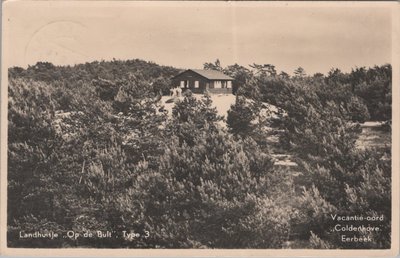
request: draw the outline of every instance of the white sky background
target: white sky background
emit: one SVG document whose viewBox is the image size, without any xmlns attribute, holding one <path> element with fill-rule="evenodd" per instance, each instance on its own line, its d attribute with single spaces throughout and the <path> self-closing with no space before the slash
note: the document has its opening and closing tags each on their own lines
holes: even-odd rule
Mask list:
<svg viewBox="0 0 400 258">
<path fill-rule="evenodd" d="M 236 63 L 246 66 L 253 63 L 275 65 L 278 71 L 282 70 L 291 74 L 295 68 L 302 66 L 309 75 L 318 72 L 326 73 L 333 67 L 348 71 L 357 66 L 372 66 L 391 62 L 391 8 L 386 5 L 360 3 L 358 4 L 335 3 L 321 7 L 317 4 L 305 3 L 229 2 L 115 2 L 10 1 L 3 6 L 4 16 L 3 24 L 6 28 L 4 36 L 7 43 L 6 54 L 10 65 L 25 67 L 33 65 L 38 61 L 48 61 L 58 65 L 82 63 L 89 61 L 119 59 L 124 60 L 137 58 L 180 68 L 202 68 L 204 62 L 212 62 L 219 58 L 223 67 Z"/>
</svg>

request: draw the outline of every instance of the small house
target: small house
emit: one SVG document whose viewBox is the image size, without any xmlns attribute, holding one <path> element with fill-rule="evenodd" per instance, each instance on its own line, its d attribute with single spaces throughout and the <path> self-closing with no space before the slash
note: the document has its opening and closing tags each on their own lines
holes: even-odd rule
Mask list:
<svg viewBox="0 0 400 258">
<path fill-rule="evenodd" d="M 232 93 L 232 84 L 233 78 L 219 71 L 211 70 L 190 69 L 180 73 L 172 78 L 173 85 L 179 87 L 184 91 L 189 88 L 193 93 L 203 93 L 207 90 L 208 92 L 216 94 L 225 93 Z"/>
</svg>

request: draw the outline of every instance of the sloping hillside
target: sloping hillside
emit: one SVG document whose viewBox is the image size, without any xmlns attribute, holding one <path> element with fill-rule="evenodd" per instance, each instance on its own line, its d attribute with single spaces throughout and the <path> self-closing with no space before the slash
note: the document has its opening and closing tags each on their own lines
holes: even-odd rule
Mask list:
<svg viewBox="0 0 400 258">
<path fill-rule="evenodd" d="M 226 118 L 227 116 L 227 112 L 230 108 L 231 105 L 235 103 L 235 95 L 231 94 L 223 94 L 225 95 L 219 94 L 221 95 L 211 95 L 211 100 L 212 98 L 213 105 L 217 110 L 219 115 L 223 116 Z M 174 106 L 176 101 L 181 100 L 185 97 L 180 96 L 180 97 L 163 96 L 160 101 L 168 112 L 168 114 L 172 114 L 172 110 Z M 200 94 L 194 94 L 194 96 L 198 99 L 200 99 L 204 96 Z"/>
<path fill-rule="evenodd" d="M 211 95 L 212 105 L 217 109 L 218 115 L 223 116 L 226 120 L 228 110 L 229 110 L 231 106 L 235 103 L 236 97 L 235 95 L 231 94 L 215 94 Z M 181 100 L 185 97 L 180 96 L 180 97 L 163 96 L 160 101 L 168 112 L 170 114 L 172 113 L 172 109 L 174 105 L 175 101 Z M 268 103 L 263 102 L 263 106 L 265 107 L 265 111 L 266 110 L 272 111 L 272 115 L 276 112 L 278 111 L 277 107 Z M 200 99 L 204 96 L 200 94 L 194 94 L 194 96 L 198 99 Z M 250 102 L 252 100 L 246 100 Z"/>
</svg>

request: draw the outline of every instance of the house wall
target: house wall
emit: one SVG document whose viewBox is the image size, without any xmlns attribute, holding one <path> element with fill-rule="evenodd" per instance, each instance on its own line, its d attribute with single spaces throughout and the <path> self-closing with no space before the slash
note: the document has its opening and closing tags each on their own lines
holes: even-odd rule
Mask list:
<svg viewBox="0 0 400 258">
<path fill-rule="evenodd" d="M 208 82 L 208 80 L 199 75 L 198 74 L 191 71 L 187 71 L 174 78 L 173 82 L 175 87 L 176 86 L 180 86 L 181 88 L 195 90 L 195 91 L 202 90 L 206 89 L 206 85 Z"/>
<path fill-rule="evenodd" d="M 232 88 L 232 82 L 230 81 L 214 81 L 210 82 L 210 88 L 213 89 L 228 88 Z"/>
</svg>

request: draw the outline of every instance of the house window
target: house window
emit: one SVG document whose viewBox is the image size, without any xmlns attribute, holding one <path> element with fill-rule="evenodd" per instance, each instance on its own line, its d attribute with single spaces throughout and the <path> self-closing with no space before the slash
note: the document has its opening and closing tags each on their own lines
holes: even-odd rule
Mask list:
<svg viewBox="0 0 400 258">
<path fill-rule="evenodd" d="M 199 81 L 195 81 L 194 87 L 197 88 L 199 88 Z"/>
</svg>

